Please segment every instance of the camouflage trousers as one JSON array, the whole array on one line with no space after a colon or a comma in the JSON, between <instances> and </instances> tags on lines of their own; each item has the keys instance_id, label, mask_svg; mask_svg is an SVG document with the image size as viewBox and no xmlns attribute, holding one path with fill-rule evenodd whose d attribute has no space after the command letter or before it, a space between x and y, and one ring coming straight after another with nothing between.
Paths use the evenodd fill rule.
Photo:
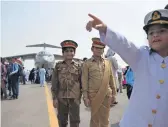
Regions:
<instances>
[{"instance_id":1,"label":"camouflage trousers","mask_svg":"<svg viewBox=\"0 0 168 127\"><path fill-rule=\"evenodd\" d=\"M80 114L80 104L78 100L72 99L62 98L64 99L58 99L58 117L59 127L67 127L68 123L68 115L70 119L70 127L79 127L80 119L79 112Z\"/></svg>"}]
</instances>

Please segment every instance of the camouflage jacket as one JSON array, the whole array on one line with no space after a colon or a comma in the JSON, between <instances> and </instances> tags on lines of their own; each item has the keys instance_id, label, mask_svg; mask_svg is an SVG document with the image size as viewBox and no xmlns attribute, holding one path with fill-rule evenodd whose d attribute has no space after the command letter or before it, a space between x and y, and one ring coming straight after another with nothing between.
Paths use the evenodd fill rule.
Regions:
<instances>
[{"instance_id":1,"label":"camouflage jacket","mask_svg":"<svg viewBox=\"0 0 168 127\"><path fill-rule=\"evenodd\" d=\"M56 65L52 75L52 85L51 90L53 99L62 98L71 98L80 99L81 95L81 64L79 62L73 61L69 66L65 61L61 61L57 63L56 64Z\"/></svg>"}]
</instances>

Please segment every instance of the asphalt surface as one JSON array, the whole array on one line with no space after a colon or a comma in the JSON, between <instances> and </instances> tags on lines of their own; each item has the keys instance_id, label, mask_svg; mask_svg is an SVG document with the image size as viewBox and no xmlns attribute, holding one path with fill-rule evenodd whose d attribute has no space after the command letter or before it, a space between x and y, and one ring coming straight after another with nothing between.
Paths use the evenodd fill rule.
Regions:
<instances>
[{"instance_id":1,"label":"asphalt surface","mask_svg":"<svg viewBox=\"0 0 168 127\"><path fill-rule=\"evenodd\" d=\"M52 127L49 121L49 117L50 115L48 112L45 90L45 87L40 87L39 85L35 84L31 84L29 85L20 85L20 95L18 99L14 100L1 100L1 127ZM128 101L125 91L123 93L119 93L117 97L117 99L119 103L115 106L111 108L110 115L110 123L111 127L119 127L118 124L127 105ZM80 127L89 127L90 115L90 110L85 107L83 103L82 102L80 109L81 109L80 113L81 119ZM50 90L50 85L47 85L48 89Z\"/></svg>"},{"instance_id":2,"label":"asphalt surface","mask_svg":"<svg viewBox=\"0 0 168 127\"><path fill-rule=\"evenodd\" d=\"M20 95L18 99L14 100L2 100L1 103L1 127L49 127L49 120L47 108L46 98L45 94L44 90L45 91L44 87L39 87L39 85L32 84L30 85L20 85Z\"/></svg>"}]
</instances>

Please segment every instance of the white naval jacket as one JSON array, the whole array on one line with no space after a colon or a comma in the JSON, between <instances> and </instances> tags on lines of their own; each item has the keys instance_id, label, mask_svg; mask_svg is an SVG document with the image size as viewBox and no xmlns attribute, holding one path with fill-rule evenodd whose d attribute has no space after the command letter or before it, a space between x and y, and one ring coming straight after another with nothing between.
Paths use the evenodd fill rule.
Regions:
<instances>
[{"instance_id":1,"label":"white naval jacket","mask_svg":"<svg viewBox=\"0 0 168 127\"><path fill-rule=\"evenodd\" d=\"M107 45L113 50L116 52L130 65L134 72L135 76L135 82L132 94L130 99L129 104L120 123L120 127L168 127L168 55L165 59L156 53L154 53L150 54L150 48L146 46L138 48L133 43L129 41L123 36L107 28L107 30L106 35L100 33L100 37L102 42ZM163 64L163 60L164 62L166 64Z\"/></svg>"}]
</instances>

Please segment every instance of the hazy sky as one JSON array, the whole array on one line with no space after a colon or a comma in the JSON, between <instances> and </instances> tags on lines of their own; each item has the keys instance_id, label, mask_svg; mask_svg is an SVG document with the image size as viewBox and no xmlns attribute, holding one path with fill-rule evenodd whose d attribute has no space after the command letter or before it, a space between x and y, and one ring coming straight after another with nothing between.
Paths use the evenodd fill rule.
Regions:
<instances>
[{"instance_id":1,"label":"hazy sky","mask_svg":"<svg viewBox=\"0 0 168 127\"><path fill-rule=\"evenodd\" d=\"M50 2L46 1L41 2L37 1L21 2L22 1L14 2L1 2L1 50L1 56L10 56L35 52L39 52L42 48L26 48L25 46L29 44L36 44L45 42L51 44L60 46L60 42L66 39L71 39L76 41L79 45L75 56L81 58L85 57L89 57L93 54L90 50L92 37L98 36L98 32L95 30L90 33L85 30L85 26L88 20L90 19L87 14L91 13L97 16L103 20L109 27L119 32L124 35L129 39L135 42L136 46L147 45L146 37L145 33L142 28L144 25L144 16L150 11L157 9L163 8L167 5L167 1L150 1L146 2L146 1L91 1L93 2L85 1L71 1L67 2L51 1ZM29 68L33 67L33 61L25 61L25 67ZM61 49L47 49L52 53L56 53L61 54ZM121 65L124 65L123 61L117 56L118 60Z\"/></svg>"}]
</instances>

